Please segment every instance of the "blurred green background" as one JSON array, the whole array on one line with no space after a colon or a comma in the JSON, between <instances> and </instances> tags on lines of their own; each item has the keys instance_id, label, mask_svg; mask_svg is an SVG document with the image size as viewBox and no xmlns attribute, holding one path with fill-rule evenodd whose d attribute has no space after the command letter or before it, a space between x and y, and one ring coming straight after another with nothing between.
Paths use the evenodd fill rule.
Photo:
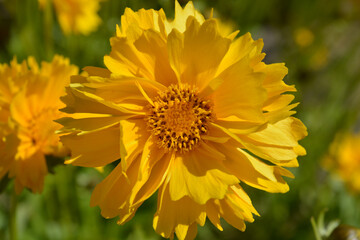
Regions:
<instances>
[{"instance_id":1,"label":"blurred green background","mask_svg":"<svg viewBox=\"0 0 360 240\"><path fill-rule=\"evenodd\" d=\"M317 217L323 210L327 208L326 221L338 219L342 222L360 228L360 193L349 192L340 179L333 174L323 169L321 162L336 134L342 131L355 131L359 129L360 89L360 0L221 0L194 0L195 7L207 16L214 7L214 15L239 29L242 33L251 32L254 39L264 38L265 63L285 62L290 71L284 82L297 85L296 101L301 103L297 108L297 116L308 126L309 136L300 143L307 149L307 156L299 158L300 167L290 170L296 175L296 179L287 179L290 186L290 192L283 194L272 194L244 186L261 216L255 218L255 223L247 223L247 230L243 233L223 222L224 231L220 232L208 222L203 228L199 227L197 239L252 239L256 240L277 239L293 239L297 240L316 239L310 221L311 216ZM132 220L123 226L118 226L115 219L106 220L101 217L99 208L90 208L89 204L91 193L95 185L111 170L106 168L104 173L89 169L61 165L54 168L54 173L47 176L43 194L32 194L26 190L20 195L17 210L18 240L61 239L161 239L152 228L152 218L156 208L156 196L144 203ZM126 6L135 10L142 8L164 9L168 17L174 16L174 0L109 0L101 2L101 9L99 13L102 23L97 30L88 36L76 35L64 36L54 14L50 16L53 22L50 36L54 36L50 47L46 39L47 31L44 26L44 12L39 9L38 0L1 0L0 5L0 63L8 63L15 55L20 62L32 54L39 61L52 59L53 54L58 53L70 58L72 63L82 68L86 66L104 66L102 57L110 52L109 38L115 34L115 24L120 24L120 18ZM9 239L8 218L10 207L11 184L4 189L0 196L0 239ZM183 6L187 1L179 1Z\"/></svg>"}]
</instances>

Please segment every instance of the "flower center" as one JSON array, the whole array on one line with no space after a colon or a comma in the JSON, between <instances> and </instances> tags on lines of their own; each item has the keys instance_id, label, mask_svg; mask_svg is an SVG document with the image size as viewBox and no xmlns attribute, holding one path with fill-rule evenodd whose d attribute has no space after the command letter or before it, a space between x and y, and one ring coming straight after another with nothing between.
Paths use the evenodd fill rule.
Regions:
<instances>
[{"instance_id":1,"label":"flower center","mask_svg":"<svg viewBox=\"0 0 360 240\"><path fill-rule=\"evenodd\" d=\"M154 106L150 105L150 112L147 117L147 123L152 133L158 140L159 146L168 150L186 152L193 149L196 144L201 140L201 136L207 132L208 128L207 124L211 121L211 110L210 101L199 98L194 89L190 89L189 86L182 86L182 87L171 85L167 90L161 93L153 99Z\"/></svg>"},{"instance_id":2,"label":"flower center","mask_svg":"<svg viewBox=\"0 0 360 240\"><path fill-rule=\"evenodd\" d=\"M53 119L57 119L66 115L61 112L59 112L57 107L43 109L37 113L33 113L32 117L27 119L26 124L20 125L20 132L18 136L20 140L20 144L18 148L18 157L22 159L26 159L30 157L40 149L44 154L55 154L58 148L59 144L59 136L54 132L62 127L59 124L53 121Z\"/></svg>"}]
</instances>

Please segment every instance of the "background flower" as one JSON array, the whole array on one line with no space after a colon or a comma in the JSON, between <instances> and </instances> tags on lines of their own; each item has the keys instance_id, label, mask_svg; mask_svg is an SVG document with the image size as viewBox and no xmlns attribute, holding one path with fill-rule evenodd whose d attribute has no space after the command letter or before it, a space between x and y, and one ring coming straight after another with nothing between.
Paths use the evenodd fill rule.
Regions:
<instances>
[{"instance_id":1,"label":"background flower","mask_svg":"<svg viewBox=\"0 0 360 240\"><path fill-rule=\"evenodd\" d=\"M254 41L248 33L236 39L237 31L224 37L218 29L217 21L211 18L207 20L189 2L183 10L176 1L175 20L168 21L163 11L146 10L142 9L137 12L127 8L122 18L122 24L117 29L117 36L111 39L112 51L104 60L107 69L86 67L89 76L74 76L63 100L67 105L63 110L68 113L83 113L82 117L59 119L64 126L63 132L68 134L61 137L62 142L72 150L72 159L67 162L78 166L93 167L103 166L121 158L121 163L95 188L91 201L92 206L99 205L105 218L120 217L118 223L122 224L130 220L139 206L158 189L158 209L155 215L153 226L162 237L171 238L175 232L179 239L196 238L197 224L204 225L206 217L221 231L220 217L240 230L245 231L244 221L254 221L252 213L257 213L245 191L239 185L240 181L257 188L271 192L286 192L289 188L282 176L293 177L292 173L282 167L298 167L297 156L306 154L304 149L297 142L308 134L300 120L290 116L296 112L292 109L298 104L290 104L295 97L284 92L295 91L293 86L286 85L282 80L288 69L282 64L266 64L262 62L262 40Z\"/></svg>"},{"instance_id":2,"label":"background flower","mask_svg":"<svg viewBox=\"0 0 360 240\"><path fill-rule=\"evenodd\" d=\"M97 13L100 8L100 0L39 0L40 7L46 8L47 1L52 1L60 25L63 31L66 35L73 34L82 34L87 35L96 30L101 22L101 20Z\"/></svg>"},{"instance_id":3,"label":"background flower","mask_svg":"<svg viewBox=\"0 0 360 240\"><path fill-rule=\"evenodd\" d=\"M347 186L356 194L359 193L360 189L360 136L357 134L339 134L335 139L330 148L329 153L324 159L324 164L326 168L333 172L344 181Z\"/></svg>"},{"instance_id":4,"label":"background flower","mask_svg":"<svg viewBox=\"0 0 360 240\"><path fill-rule=\"evenodd\" d=\"M45 155L64 156L68 153L59 141L59 136L54 133L60 127L53 120L65 115L57 110L63 105L58 97L64 94L64 87L69 84L70 75L78 73L77 67L69 64L69 60L56 55L51 63L43 62L41 66L36 63L35 59L31 57L26 61L19 64L15 58L10 65L4 64L0 66L0 109L1 121L0 126L2 137L1 148L1 155L6 157L1 161L0 174L0 178L15 178L15 189L18 194L25 187L29 188L34 192L41 192L43 187L44 178L47 173L47 168Z\"/></svg>"}]
</instances>

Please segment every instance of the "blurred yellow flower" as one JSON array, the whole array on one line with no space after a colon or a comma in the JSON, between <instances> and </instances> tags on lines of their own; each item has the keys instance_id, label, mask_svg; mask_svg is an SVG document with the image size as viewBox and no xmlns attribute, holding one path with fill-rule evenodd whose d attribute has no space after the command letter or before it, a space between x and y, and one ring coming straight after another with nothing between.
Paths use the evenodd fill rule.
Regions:
<instances>
[{"instance_id":1,"label":"blurred yellow flower","mask_svg":"<svg viewBox=\"0 0 360 240\"><path fill-rule=\"evenodd\" d=\"M323 162L324 166L328 169L335 172L345 183L352 191L359 193L360 191L360 134L346 134L345 136L341 135L337 136L334 141L331 145L328 156L326 156Z\"/></svg>"},{"instance_id":2,"label":"blurred yellow flower","mask_svg":"<svg viewBox=\"0 0 360 240\"><path fill-rule=\"evenodd\" d=\"M265 54L261 52L263 45L262 40L254 41L248 33L236 39L237 32L227 35L220 34L216 20L212 18L205 20L190 1L183 10L176 1L175 17L173 21L167 20L163 10L140 10L136 12L126 9L115 37L111 38L112 52L103 59L107 68L85 67L88 76L74 76L63 100L67 106L62 110L68 113L77 113L76 117L68 117L57 120L64 126L61 141L72 150L72 159L66 163L88 167L101 167L121 158L121 162L94 190L91 200L91 206L99 205L105 218L119 217L118 224L123 224L131 219L140 205L158 190L158 207L153 222L154 230L163 237L171 238L176 234L179 239L194 239L197 232L197 224L204 225L206 216L219 230L221 217L238 229L245 231L245 221L253 222L253 214L257 214L248 196L239 184L241 181L253 187L271 192L286 192L289 188L282 176L293 177L291 173L283 167L298 167L297 156L306 152L298 143L307 133L302 121L290 116L296 112L292 110L297 104L290 104L295 97L284 92L295 91L295 87L286 85L282 80L288 69L282 64L266 64L262 62Z\"/></svg>"},{"instance_id":3,"label":"blurred yellow flower","mask_svg":"<svg viewBox=\"0 0 360 240\"><path fill-rule=\"evenodd\" d=\"M15 189L17 193L20 193L24 187L30 188L33 192L42 192L44 177L47 173L47 168L45 160L45 155L65 156L68 152L59 141L59 136L54 133L62 126L52 121L65 115L65 114L57 110L64 106L59 97L65 93L65 86L69 84L70 80L70 75L78 74L78 69L73 65L69 65L69 60L59 56L55 56L52 62L43 62L39 67L34 58L29 57L27 61L18 64L15 58L9 65L5 64L0 64L0 154L1 158L0 165L0 179L4 177L15 178Z\"/></svg>"},{"instance_id":4,"label":"blurred yellow flower","mask_svg":"<svg viewBox=\"0 0 360 240\"><path fill-rule=\"evenodd\" d=\"M51 0L54 6L59 23L63 31L67 35L72 34L80 34L87 35L96 30L101 22L101 18L97 14L100 8L100 0ZM39 0L40 7L44 8L48 0Z\"/></svg>"},{"instance_id":5,"label":"blurred yellow flower","mask_svg":"<svg viewBox=\"0 0 360 240\"><path fill-rule=\"evenodd\" d=\"M306 47L312 44L314 40L314 35L308 28L302 27L303 28L298 28L294 33L295 42L301 47Z\"/></svg>"}]
</instances>

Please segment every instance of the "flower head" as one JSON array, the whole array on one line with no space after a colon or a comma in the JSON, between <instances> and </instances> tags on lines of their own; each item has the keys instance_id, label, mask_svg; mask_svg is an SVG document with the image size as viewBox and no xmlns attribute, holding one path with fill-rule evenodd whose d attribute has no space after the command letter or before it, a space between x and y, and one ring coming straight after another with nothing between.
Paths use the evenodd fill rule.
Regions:
<instances>
[{"instance_id":1,"label":"flower head","mask_svg":"<svg viewBox=\"0 0 360 240\"><path fill-rule=\"evenodd\" d=\"M34 192L42 192L44 178L47 173L47 168L45 160L45 155L65 156L68 152L59 141L59 136L54 132L62 126L52 121L65 115L65 114L57 110L64 106L59 97L65 93L65 86L69 84L71 75L79 73L77 67L70 65L68 60L56 55L51 63L43 62L39 67L34 58L30 57L25 61L20 64L14 59L10 65L4 64L0 66L0 133L1 137L0 146L0 153L2 161L0 163L0 178L3 178L7 173L9 178L15 178L15 189L18 194L25 187L29 188Z\"/></svg>"},{"instance_id":2,"label":"flower head","mask_svg":"<svg viewBox=\"0 0 360 240\"><path fill-rule=\"evenodd\" d=\"M331 145L329 153L324 159L323 163L326 168L332 171L338 175L353 192L360 192L360 134L346 134L344 135L338 135L334 141Z\"/></svg>"},{"instance_id":3,"label":"flower head","mask_svg":"<svg viewBox=\"0 0 360 240\"><path fill-rule=\"evenodd\" d=\"M101 21L100 17L97 14L100 8L100 0L52 0L56 13L61 28L66 35L72 34L80 34L87 35L96 30ZM40 7L44 8L48 0L39 0Z\"/></svg>"},{"instance_id":4,"label":"flower head","mask_svg":"<svg viewBox=\"0 0 360 240\"><path fill-rule=\"evenodd\" d=\"M136 12L126 9L115 37L111 38L112 52L103 59L107 68L85 67L88 76L74 76L63 100L67 106L62 110L68 113L79 113L74 117L64 118L58 121L64 126L61 141L72 150L72 159L67 162L77 166L94 167L103 166L121 158L121 161L106 178L96 186L91 199L91 206L99 205L105 218L119 217L118 224L123 224L132 218L138 207L158 190L158 204L153 223L154 230L167 239L175 234L180 239L191 239L195 237L198 224L204 225L206 216L219 230L221 217L235 227L243 231L245 227L244 221L253 221L253 214L257 214L249 198L240 185L240 181L256 188L271 192L286 192L289 188L282 176L293 177L291 173L283 167L297 167L297 155L304 155L305 151L298 143L307 133L301 121L293 117L295 104L290 104L294 97L284 92L295 91L293 86L286 85L282 80L288 69L282 64L263 64L262 40L254 41L248 33L235 39L238 31L226 36L218 27L217 20L212 18L205 20L190 1L183 10L176 1L175 17L173 21L167 20L163 10L140 10Z\"/></svg>"}]
</instances>

